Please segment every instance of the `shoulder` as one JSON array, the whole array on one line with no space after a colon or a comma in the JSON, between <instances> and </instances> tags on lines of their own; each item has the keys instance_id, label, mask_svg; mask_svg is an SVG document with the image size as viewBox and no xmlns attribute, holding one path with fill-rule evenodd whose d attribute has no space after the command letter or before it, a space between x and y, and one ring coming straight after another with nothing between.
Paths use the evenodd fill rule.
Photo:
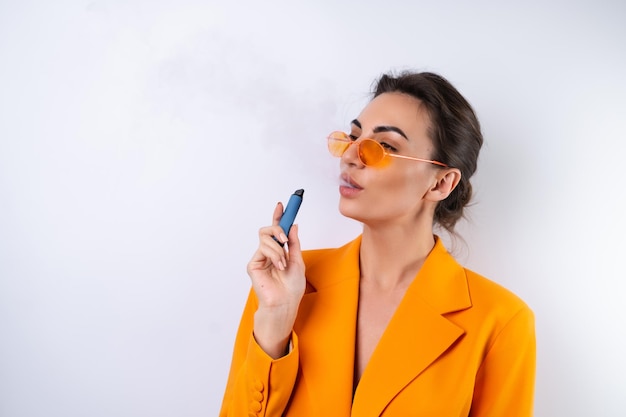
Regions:
<instances>
[{"instance_id":1,"label":"shoulder","mask_svg":"<svg viewBox=\"0 0 626 417\"><path fill-rule=\"evenodd\" d=\"M506 315L526 307L524 301L512 292L501 285L461 265L447 250L441 240L437 238L435 246L424 263L416 283L419 293L440 312L467 311L472 315L478 314L476 319L485 314L502 314Z\"/></svg>"},{"instance_id":2,"label":"shoulder","mask_svg":"<svg viewBox=\"0 0 626 417\"><path fill-rule=\"evenodd\" d=\"M493 338L505 328L515 328L518 336L531 335L534 331L534 313L524 300L507 288L471 270L464 268L467 280L469 294L471 301L471 308L466 312L470 321L483 330L488 330Z\"/></svg>"},{"instance_id":3,"label":"shoulder","mask_svg":"<svg viewBox=\"0 0 626 417\"><path fill-rule=\"evenodd\" d=\"M479 307L483 305L491 307L501 306L502 309L509 310L514 310L529 309L525 301L513 292L500 284L473 271L467 268L464 268L471 300L474 307Z\"/></svg>"},{"instance_id":4,"label":"shoulder","mask_svg":"<svg viewBox=\"0 0 626 417\"><path fill-rule=\"evenodd\" d=\"M532 321L532 311L522 298L495 281L459 264L455 258L446 250L442 243L438 238L437 243L425 265L428 269L430 280L430 293L437 294L437 298L442 307L440 311L458 311L458 320L466 320L474 326L483 327L501 328L518 315L525 320ZM455 301L451 304L458 309L448 308L444 309L443 306L448 306L452 297Z\"/></svg>"}]
</instances>

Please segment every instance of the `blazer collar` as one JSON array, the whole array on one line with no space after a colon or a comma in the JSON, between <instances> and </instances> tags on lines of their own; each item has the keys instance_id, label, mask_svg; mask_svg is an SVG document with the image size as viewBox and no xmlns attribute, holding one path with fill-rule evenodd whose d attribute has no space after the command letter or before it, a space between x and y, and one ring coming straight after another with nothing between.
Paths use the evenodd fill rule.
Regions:
<instances>
[{"instance_id":1,"label":"blazer collar","mask_svg":"<svg viewBox=\"0 0 626 417\"><path fill-rule=\"evenodd\" d=\"M352 415L365 416L378 416L395 396L464 334L464 330L445 318L444 314L469 308L471 304L465 271L447 251L440 239L436 236L436 244L408 289L377 346L362 376L353 399L351 389L353 380L355 329L358 300L359 264L359 253L361 236L341 248L325 251L330 256L318 256L307 269L307 278L310 271L309 293L302 299L301 312L308 310L304 317L318 317L324 324L323 334L310 335L306 339L316 338L320 342L311 347L300 346L303 355L308 357L315 370L311 375L300 375L318 403L319 411L334 414L340 410L352 408ZM329 369L326 365L329 357L343 357L341 369ZM307 334L307 326L303 324L297 332Z\"/></svg>"},{"instance_id":2,"label":"blazer collar","mask_svg":"<svg viewBox=\"0 0 626 417\"><path fill-rule=\"evenodd\" d=\"M450 255L439 237L435 235L435 245L427 257L422 267L407 291L407 296L412 293L422 299L436 311L442 314L457 311L471 307L471 301L464 268ZM310 278L308 273L306 294L330 288L344 280L350 280L359 279L359 254L361 242L361 235L338 249L326 249L309 251L305 251L305 262L308 255L323 252L327 252L326 256L318 257L323 261L313 265L314 270ZM322 266L326 266L324 275L317 273ZM307 266L307 270L311 267Z\"/></svg>"},{"instance_id":3,"label":"blazer collar","mask_svg":"<svg viewBox=\"0 0 626 417\"><path fill-rule=\"evenodd\" d=\"M436 242L434 247L416 276L406 295L412 293L420 297L436 311L443 314L461 310L471 307L471 302L465 269L450 255L439 237L435 236Z\"/></svg>"},{"instance_id":4,"label":"blazer collar","mask_svg":"<svg viewBox=\"0 0 626 417\"><path fill-rule=\"evenodd\" d=\"M356 391L352 409L353 415L364 416L378 416L395 396L408 384L441 356L465 331L446 318L444 314L469 308L471 303L464 269L460 266L446 250L438 237L436 244L410 286L387 327L365 369Z\"/></svg>"}]
</instances>

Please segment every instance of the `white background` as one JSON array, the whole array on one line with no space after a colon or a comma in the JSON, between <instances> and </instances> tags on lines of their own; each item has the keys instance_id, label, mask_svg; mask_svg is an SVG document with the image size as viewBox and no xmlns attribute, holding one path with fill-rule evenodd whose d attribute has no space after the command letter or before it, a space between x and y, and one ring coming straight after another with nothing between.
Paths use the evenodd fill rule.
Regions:
<instances>
[{"instance_id":1,"label":"white background","mask_svg":"<svg viewBox=\"0 0 626 417\"><path fill-rule=\"evenodd\" d=\"M214 416L218 414L238 319L250 284L244 268L256 245L256 230L269 222L274 205L300 187L307 189L298 221L304 248L338 246L357 235L361 227L337 214L337 162L327 155L324 138L329 131L344 128L366 102L372 81L384 71L410 69L437 71L447 77L473 104L483 125L486 141L475 180L476 204L459 229L465 239L454 247L459 261L515 291L536 311L538 358L535 410L537 416L626 416L626 316L624 143L626 132L626 3L616 0L503 2L499 1L222 1L11 1L0 1L0 413L1 417L76 416Z\"/></svg>"}]
</instances>

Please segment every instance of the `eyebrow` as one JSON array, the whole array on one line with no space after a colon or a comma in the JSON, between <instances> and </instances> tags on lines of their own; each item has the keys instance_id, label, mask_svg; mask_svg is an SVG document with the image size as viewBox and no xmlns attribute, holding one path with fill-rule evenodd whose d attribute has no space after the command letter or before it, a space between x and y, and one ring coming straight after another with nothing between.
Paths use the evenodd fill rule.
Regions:
<instances>
[{"instance_id":1,"label":"eyebrow","mask_svg":"<svg viewBox=\"0 0 626 417\"><path fill-rule=\"evenodd\" d=\"M373 133L390 132L394 132L399 134L403 137L408 140L408 138L406 134L399 128L394 126L378 126L374 128ZM362 126L360 122L356 119L355 119L350 123L356 126L361 130Z\"/></svg>"}]
</instances>

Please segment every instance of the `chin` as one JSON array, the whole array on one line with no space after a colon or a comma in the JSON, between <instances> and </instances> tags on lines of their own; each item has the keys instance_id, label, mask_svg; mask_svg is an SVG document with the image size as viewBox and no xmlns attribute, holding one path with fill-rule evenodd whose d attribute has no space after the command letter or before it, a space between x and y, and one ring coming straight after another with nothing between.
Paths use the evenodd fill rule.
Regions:
<instances>
[{"instance_id":1,"label":"chin","mask_svg":"<svg viewBox=\"0 0 626 417\"><path fill-rule=\"evenodd\" d=\"M339 211L341 215L359 222L363 222L365 218L362 208L356 207L356 205L351 201L345 201L342 199L340 199L339 206Z\"/></svg>"}]
</instances>

